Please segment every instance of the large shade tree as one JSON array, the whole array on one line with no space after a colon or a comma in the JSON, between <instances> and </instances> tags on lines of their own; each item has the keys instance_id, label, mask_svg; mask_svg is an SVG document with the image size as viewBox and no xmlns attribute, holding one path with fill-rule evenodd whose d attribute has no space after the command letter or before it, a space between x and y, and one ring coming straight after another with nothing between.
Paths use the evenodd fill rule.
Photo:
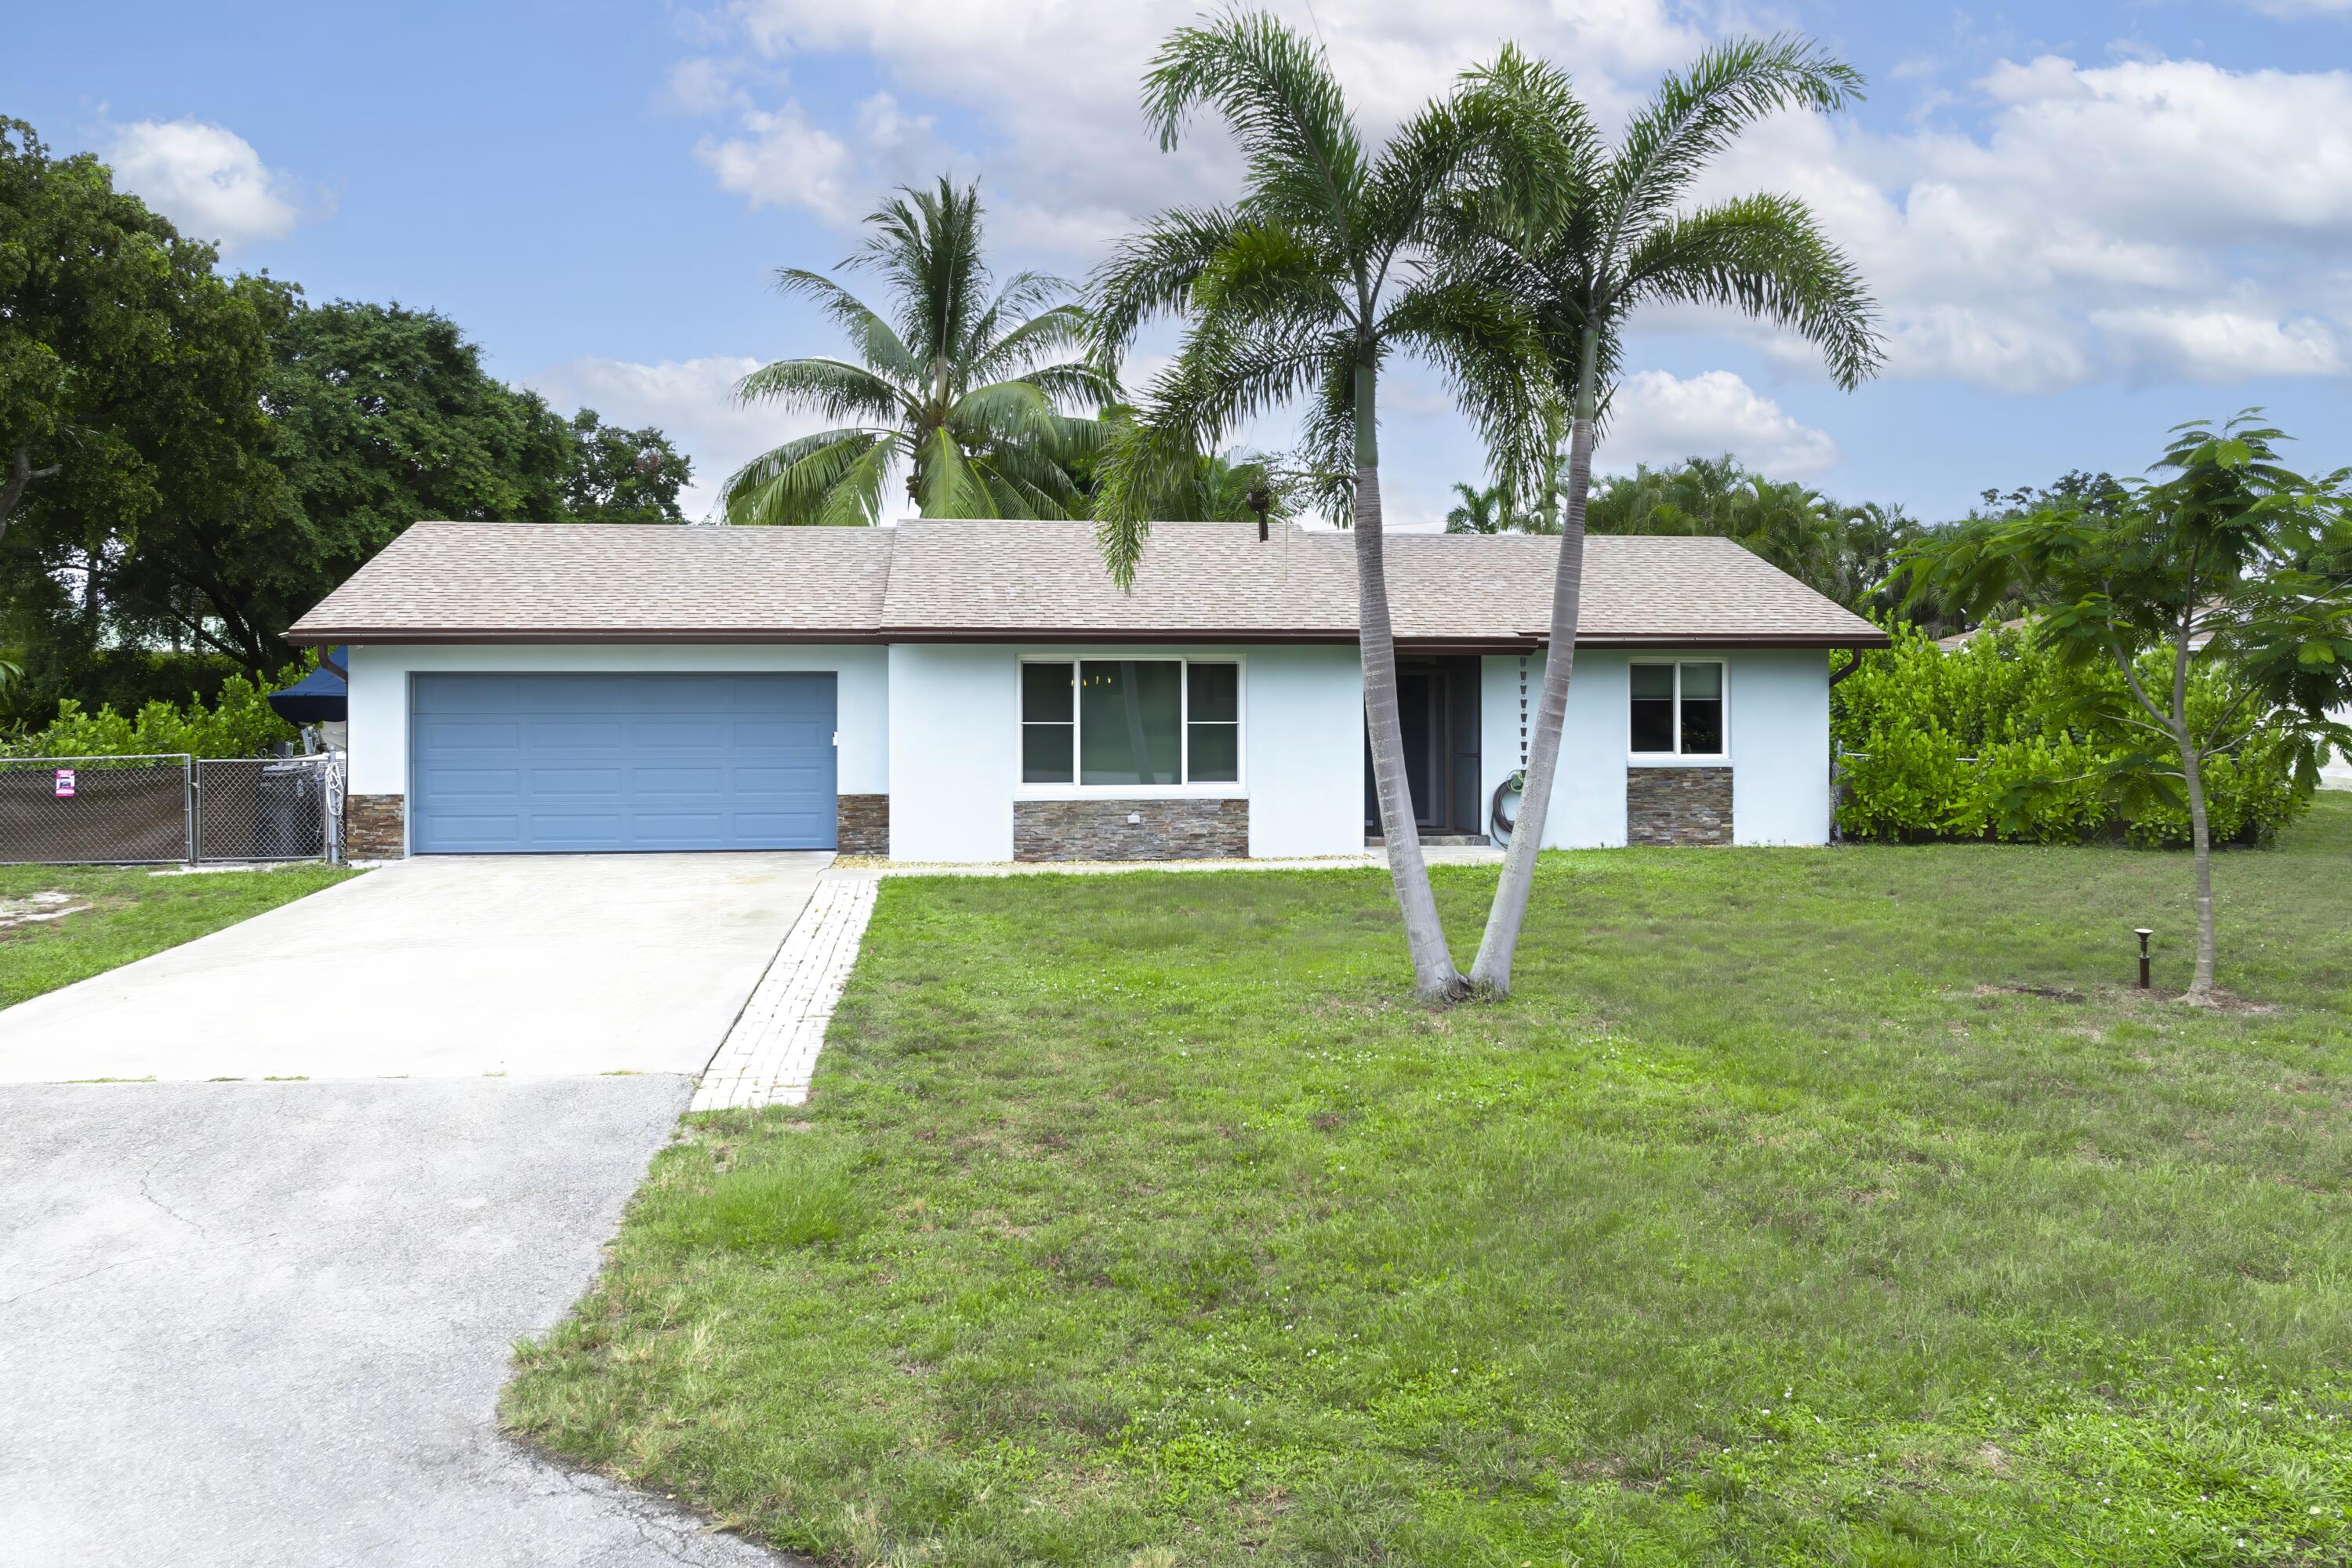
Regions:
<instances>
[{"instance_id":1,"label":"large shade tree","mask_svg":"<svg viewBox=\"0 0 2352 1568\"><path fill-rule=\"evenodd\" d=\"M1116 393L1114 379L1087 355L1087 317L1060 279L1024 270L997 288L982 257L983 216L976 185L959 188L943 176L933 190L904 189L869 216L870 237L841 268L878 273L893 296L887 312L871 308L829 277L796 268L777 272L780 291L810 300L849 338L856 359L802 357L762 365L738 384L739 399L819 416L830 427L783 443L740 468L724 486L727 521L746 524L875 524L890 503L889 479L903 471L908 499L928 518L1062 518L1084 515L1085 503L1069 469L1096 446L1097 423L1083 416Z\"/></svg>"},{"instance_id":2,"label":"large shade tree","mask_svg":"<svg viewBox=\"0 0 2352 1568\"><path fill-rule=\"evenodd\" d=\"M1876 370L1882 353L1863 281L1799 199L1774 194L1695 202L1696 182L1746 129L1782 110L1835 110L1860 94L1860 75L1801 39L1729 41L1706 52L1686 71L1669 75L1612 148L1598 132L1563 71L1509 47L1476 81L1523 121L1521 142L1546 150L1546 168L1533 188L1505 183L1453 208L1476 247L1472 276L1500 284L1535 313L1552 369L1552 397L1570 415L1567 475L1546 670L1530 733L1523 802L1470 982L1487 994L1507 994L1551 798L1573 666L1592 459L1602 406L1622 366L1626 325L1645 305L1679 304L1729 308L1795 331L1819 348L1835 382L1848 389Z\"/></svg>"},{"instance_id":3,"label":"large shade tree","mask_svg":"<svg viewBox=\"0 0 2352 1568\"><path fill-rule=\"evenodd\" d=\"M1306 443L1311 465L1333 481L1320 499L1353 525L1367 730L1382 835L1421 995L1435 999L1461 994L1464 984L1448 951L1416 829L1405 769L1384 561L1377 409L1380 371L1393 353L1416 353L1449 377L1466 412L1507 454L1525 445L1524 420L1536 395L1533 339L1507 295L1487 282L1426 266L1442 234L1433 221L1450 192L1492 178L1508 153L1479 102L1464 94L1423 110L1380 149L1368 147L1323 53L1271 16L1234 13L1177 30L1165 41L1146 78L1143 104L1165 150L1173 150L1196 110L1213 110L1241 147L1245 187L1233 205L1171 209L1122 245L1095 278L1096 311L1106 344L1121 350L1147 321L1169 313L1188 324L1175 361L1151 383L1137 420L1105 453L1097 516L1106 560L1118 579L1130 580L1154 517L1170 517L1171 480L1242 421L1307 400Z\"/></svg>"},{"instance_id":4,"label":"large shade tree","mask_svg":"<svg viewBox=\"0 0 2352 1568\"><path fill-rule=\"evenodd\" d=\"M2179 426L2158 467L2170 475L2160 483L2137 481L2010 517L1980 517L1907 552L1897 573L1911 600L1939 596L1977 614L2007 602L2036 605L2031 634L2073 666L2111 668L2129 696L2101 715L2147 737L2149 748L2119 760L2106 781L2121 794L2177 784L2191 825L2197 946L2189 1002L2214 996L2216 946L2205 773L2210 764L2267 735L2301 742L2307 768L2326 746L2352 744L2352 734L2329 715L2352 701L2352 500L2343 470L2315 483L2280 462L2282 434L2248 414L2223 426ZM2197 700L2207 688L2221 691L2220 700Z\"/></svg>"}]
</instances>

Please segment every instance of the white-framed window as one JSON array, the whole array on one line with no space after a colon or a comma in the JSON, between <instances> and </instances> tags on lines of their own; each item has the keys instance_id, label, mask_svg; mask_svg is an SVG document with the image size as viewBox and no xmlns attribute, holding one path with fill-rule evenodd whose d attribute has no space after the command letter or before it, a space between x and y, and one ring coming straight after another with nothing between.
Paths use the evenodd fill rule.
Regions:
<instances>
[{"instance_id":1,"label":"white-framed window","mask_svg":"<svg viewBox=\"0 0 2352 1568\"><path fill-rule=\"evenodd\" d=\"M1242 681L1240 662L1235 658L1053 657L1035 655L1020 662L1021 784L1110 790L1213 787L1241 783Z\"/></svg>"},{"instance_id":2,"label":"white-framed window","mask_svg":"<svg viewBox=\"0 0 2352 1568\"><path fill-rule=\"evenodd\" d=\"M1629 750L1635 758L1672 755L1717 757L1727 754L1726 668L1721 660L1633 662L1630 673Z\"/></svg>"}]
</instances>

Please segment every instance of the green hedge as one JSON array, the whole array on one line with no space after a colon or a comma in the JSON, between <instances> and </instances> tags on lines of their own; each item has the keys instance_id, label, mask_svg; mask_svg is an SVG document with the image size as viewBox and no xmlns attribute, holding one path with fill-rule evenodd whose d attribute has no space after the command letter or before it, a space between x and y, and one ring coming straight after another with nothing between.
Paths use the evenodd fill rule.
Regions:
<instances>
[{"instance_id":1,"label":"green hedge","mask_svg":"<svg viewBox=\"0 0 2352 1568\"><path fill-rule=\"evenodd\" d=\"M2156 803L2124 816L2104 781L2112 762L2159 749L2154 739L2111 722L2085 721L2084 697L2124 693L2120 674L2065 669L2018 629L1989 632L1948 653L1924 634L1904 627L1891 650L1864 655L1864 667L1832 689L1832 742L1845 753L1839 826L1849 837L1900 841L1994 838L2029 842L2077 842L2116 837L2144 845L2187 846L2190 836L2186 809ZM2309 742L2268 736L2208 763L2204 774L2214 843L2264 844L2308 806L2316 784L2317 751ZM2191 712L2224 700L2221 674L2209 669L2194 679ZM2150 657L2145 676L2168 688L2170 670L2161 655ZM2004 823L2004 802L2027 801L2019 818ZM2045 786L2021 796L2013 789L2029 782Z\"/></svg>"},{"instance_id":2,"label":"green hedge","mask_svg":"<svg viewBox=\"0 0 2352 1568\"><path fill-rule=\"evenodd\" d=\"M238 674L226 678L210 707L194 699L184 705L152 700L128 717L109 705L89 713L73 699L61 700L55 718L41 728L26 731L0 742L0 755L78 757L183 752L204 757L244 757L268 754L278 742L295 741L298 732L268 706L266 693L299 679L315 661L314 658L290 665L265 688Z\"/></svg>"}]
</instances>

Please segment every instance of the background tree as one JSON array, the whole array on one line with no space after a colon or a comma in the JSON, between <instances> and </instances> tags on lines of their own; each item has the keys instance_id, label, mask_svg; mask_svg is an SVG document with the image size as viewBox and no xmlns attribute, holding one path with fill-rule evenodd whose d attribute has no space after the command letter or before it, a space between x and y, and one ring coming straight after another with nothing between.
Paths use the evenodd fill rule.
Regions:
<instances>
[{"instance_id":1,"label":"background tree","mask_svg":"<svg viewBox=\"0 0 2352 1568\"><path fill-rule=\"evenodd\" d=\"M1452 534L1495 534L1510 529L1510 498L1507 487L1497 482L1482 488L1456 480L1453 487L1458 501L1445 514L1445 532Z\"/></svg>"},{"instance_id":2,"label":"background tree","mask_svg":"<svg viewBox=\"0 0 2352 1568\"><path fill-rule=\"evenodd\" d=\"M9 700L17 710L82 690L102 651L127 635L104 591L107 578L139 544L191 527L216 531L282 505L282 486L265 455L270 435L257 395L269 367L268 335L292 307L293 290L267 278L220 278L213 247L186 239L131 195L115 191L107 167L89 155L53 160L28 125L0 120L0 598L5 598L5 637L18 647L26 675Z\"/></svg>"},{"instance_id":3,"label":"background tree","mask_svg":"<svg viewBox=\"0 0 2352 1568\"><path fill-rule=\"evenodd\" d=\"M1823 236L1806 205L1790 197L1760 194L1693 205L1688 196L1700 174L1751 124L1787 108L1832 111L1860 95L1861 76L1801 40L1731 41L1705 52L1687 72L1668 76L1612 150L1606 148L1564 73L1508 48L1479 81L1530 130L1524 141L1549 152L1538 191L1506 184L1451 209L1476 246L1475 276L1499 284L1535 313L1553 373L1553 398L1572 415L1562 533L1545 673L1529 744L1525 795L1470 982L1491 994L1506 994L1555 782L1579 616L1586 516L1598 415L1621 363L1622 334L1630 317L1652 301L1727 306L1795 331L1821 349L1838 384L1849 388L1874 371L1882 356L1867 295L1849 262Z\"/></svg>"},{"instance_id":4,"label":"background tree","mask_svg":"<svg viewBox=\"0 0 2352 1568\"><path fill-rule=\"evenodd\" d=\"M2111 770L2117 789L2145 788L2147 779L2179 779L2191 826L2199 946L2188 1001L2210 1002L2214 992L2215 939L2204 766L2258 735L2286 733L2308 738L2312 767L2323 744L2352 744L2352 732L2327 716L2352 700L2352 522L2345 470L2315 484L2278 463L2279 430L2258 425L2252 410L2222 426L2179 426L2158 467L2173 476L2161 483L2133 482L2096 498L2040 508L2021 518L1980 518L1906 555L1901 566L1912 594L1942 591L1972 609L2017 598L2043 606L2032 622L2033 635L2072 665L2112 664L2130 697L2109 716L2148 735L2158 754L2131 756ZM2205 668L2226 670L2232 691L2227 701L2192 709L2193 678ZM2143 666L2148 654L2161 654L2158 685Z\"/></svg>"},{"instance_id":5,"label":"background tree","mask_svg":"<svg viewBox=\"0 0 2352 1568\"><path fill-rule=\"evenodd\" d=\"M679 523L685 521L677 498L691 477L691 463L657 427L631 430L603 424L595 411L583 408L567 424L573 446L563 493L563 520L576 522Z\"/></svg>"},{"instance_id":6,"label":"background tree","mask_svg":"<svg viewBox=\"0 0 2352 1568\"><path fill-rule=\"evenodd\" d=\"M1313 478L1281 455L1236 447L1227 452L1197 453L1168 462L1160 500L1166 517L1204 521L1244 521L1257 519L1254 498L1265 500L1268 521L1287 521L1297 514L1296 498L1312 489ZM1099 414L1100 444L1078 455L1067 467L1090 518L1102 493L1101 462L1107 451L1131 439L1138 414L1133 405L1122 403L1106 405Z\"/></svg>"},{"instance_id":7,"label":"background tree","mask_svg":"<svg viewBox=\"0 0 2352 1568\"><path fill-rule=\"evenodd\" d=\"M563 521L577 446L571 427L535 394L509 387L483 370L479 351L447 317L395 305L341 301L289 311L270 335L270 363L257 403L268 418L268 458L285 482L277 501L236 511L188 510L140 531L100 575L115 622L131 635L171 636L217 649L254 674L272 672L289 657L281 631L410 524L420 520Z\"/></svg>"},{"instance_id":8,"label":"background tree","mask_svg":"<svg viewBox=\"0 0 2352 1568\"><path fill-rule=\"evenodd\" d=\"M1059 518L1083 515L1083 500L1068 469L1098 438L1095 422L1072 411L1097 407L1116 394L1114 379L1085 357L1087 319L1060 279L1024 270L992 294L992 276L982 260L982 215L976 186L956 187L943 175L932 191L907 188L867 217L874 233L841 268L878 271L894 297L887 319L821 274L790 268L776 273L781 292L810 298L850 338L858 362L808 357L771 363L745 377L736 390L742 403L769 403L847 423L784 443L740 468L725 484L727 518L736 523L871 524L881 521L892 473L905 469L907 494L924 518Z\"/></svg>"},{"instance_id":9,"label":"background tree","mask_svg":"<svg viewBox=\"0 0 2352 1568\"><path fill-rule=\"evenodd\" d=\"M1849 550L1845 511L1821 493L1795 482L1776 482L1743 468L1730 454L1716 458L1694 458L1661 470L1640 464L1633 474L1602 481L1587 500L1586 532L1725 536L1832 598L1846 602L1853 593L1855 563Z\"/></svg>"},{"instance_id":10,"label":"background tree","mask_svg":"<svg viewBox=\"0 0 2352 1568\"><path fill-rule=\"evenodd\" d=\"M1383 556L1377 411L1379 369L1391 353L1415 353L1436 363L1493 444L1512 451L1533 392L1524 369L1534 348L1508 299L1483 280L1441 278L1420 265L1438 237L1432 216L1449 190L1482 176L1498 148L1461 99L1423 109L1376 153L1366 147L1324 55L1271 16L1234 13L1175 31L1160 48L1145 80L1144 105L1164 150L1173 150L1195 109L1214 110L1241 147L1245 189L1233 207L1171 209L1121 246L1096 275L1094 291L1103 342L1122 351L1144 321L1166 312L1189 319L1176 362L1153 381L1139 420L1105 451L1097 517L1107 564L1121 583L1130 580L1153 518L1172 515L1167 498L1194 453L1213 449L1237 422L1308 397L1307 455L1325 473L1349 475L1345 495L1327 495L1354 525L1367 731L1382 832L1420 994L1443 999L1462 992L1427 875L1406 779Z\"/></svg>"}]
</instances>

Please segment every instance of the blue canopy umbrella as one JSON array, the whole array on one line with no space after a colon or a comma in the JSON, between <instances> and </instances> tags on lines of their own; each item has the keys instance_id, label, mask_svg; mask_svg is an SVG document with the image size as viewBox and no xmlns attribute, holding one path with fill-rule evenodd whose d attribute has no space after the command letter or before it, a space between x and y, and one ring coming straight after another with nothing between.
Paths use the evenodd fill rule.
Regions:
<instances>
[{"instance_id":1,"label":"blue canopy umbrella","mask_svg":"<svg viewBox=\"0 0 2352 1568\"><path fill-rule=\"evenodd\" d=\"M322 650L319 666L300 679L285 689L268 694L267 700L281 718L297 726L346 721L348 701L346 665L348 646L334 646Z\"/></svg>"}]
</instances>

